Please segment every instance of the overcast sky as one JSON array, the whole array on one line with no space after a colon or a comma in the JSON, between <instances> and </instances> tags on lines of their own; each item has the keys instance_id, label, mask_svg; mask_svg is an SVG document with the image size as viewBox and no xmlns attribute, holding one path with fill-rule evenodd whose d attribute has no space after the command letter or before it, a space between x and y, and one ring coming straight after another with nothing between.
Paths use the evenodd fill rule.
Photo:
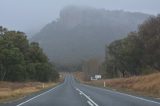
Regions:
<instances>
[{"instance_id":1,"label":"overcast sky","mask_svg":"<svg viewBox=\"0 0 160 106\"><path fill-rule=\"evenodd\" d=\"M0 25L4 26L10 29L14 29L26 32L36 30L40 28L46 24L52 21L57 19L59 15L59 11L66 6L71 5L90 6L90 7L103 8L111 10L121 10L137 12L141 12L151 14L156 14L160 13L160 0L0 0Z\"/></svg>"}]
</instances>

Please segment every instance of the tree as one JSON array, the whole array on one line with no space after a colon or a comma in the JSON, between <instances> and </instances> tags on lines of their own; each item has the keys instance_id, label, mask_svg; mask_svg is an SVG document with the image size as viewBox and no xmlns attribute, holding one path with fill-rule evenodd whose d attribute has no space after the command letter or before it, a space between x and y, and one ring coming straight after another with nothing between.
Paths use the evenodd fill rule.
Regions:
<instances>
[{"instance_id":1,"label":"tree","mask_svg":"<svg viewBox=\"0 0 160 106\"><path fill-rule=\"evenodd\" d=\"M43 52L44 51L40 48L38 43L36 42L32 42L30 45L28 50L26 54L27 56L27 61L30 63L42 62L43 63L48 62L48 58L47 57Z\"/></svg>"},{"instance_id":2,"label":"tree","mask_svg":"<svg viewBox=\"0 0 160 106\"><path fill-rule=\"evenodd\" d=\"M127 75L136 75L140 74L140 71L141 61L140 59L142 58L143 46L142 47L141 42L138 37L136 33L134 32L131 33L127 36L129 37L123 38L125 39L115 41L111 43L108 47L108 54L107 59L109 60L106 60L108 65L108 67L111 71L110 67L111 68L112 66L112 70L117 74L118 72L122 73L122 75L123 77Z\"/></svg>"},{"instance_id":3,"label":"tree","mask_svg":"<svg viewBox=\"0 0 160 106\"><path fill-rule=\"evenodd\" d=\"M7 29L2 27L1 25L0 28L0 34L1 38L2 36L6 31L7 33Z\"/></svg>"},{"instance_id":4,"label":"tree","mask_svg":"<svg viewBox=\"0 0 160 106\"><path fill-rule=\"evenodd\" d=\"M33 41L30 45L28 50L26 54L27 58L27 63L28 63L27 67L28 73L30 77L32 80L36 80L44 82L47 81L51 81L55 80L59 78L59 74L56 72L55 67L51 64L50 63L46 55L44 54L42 49L40 48L38 43L34 42Z\"/></svg>"},{"instance_id":5,"label":"tree","mask_svg":"<svg viewBox=\"0 0 160 106\"><path fill-rule=\"evenodd\" d=\"M135 32L129 33L127 37L123 39L115 41L114 41L108 46L106 56L106 67L107 67L106 71L110 74L112 74L110 76L114 77L119 72L121 72L123 76L128 75L139 75L144 73L148 73L148 69L150 73L151 72L154 72L154 70L160 70L160 15L156 16L158 17L152 17L147 20L142 24L139 27L138 32Z\"/></svg>"},{"instance_id":6,"label":"tree","mask_svg":"<svg viewBox=\"0 0 160 106\"><path fill-rule=\"evenodd\" d=\"M57 75L58 75L55 70L54 70L52 65L47 63L37 63L35 67L36 69L36 77L35 75L36 80L43 82L52 81L56 80L58 78Z\"/></svg>"},{"instance_id":7,"label":"tree","mask_svg":"<svg viewBox=\"0 0 160 106\"><path fill-rule=\"evenodd\" d=\"M10 48L1 49L0 55L1 71L1 80L8 80L13 81L15 78L20 77L18 75L14 76L10 74L15 72L12 71L19 70L17 69L22 65L23 67L24 63L24 57L23 55L18 48L12 47ZM19 67L15 67L15 66L19 66ZM21 77L22 75L22 74L20 75ZM22 73L24 74L26 73Z\"/></svg>"},{"instance_id":8,"label":"tree","mask_svg":"<svg viewBox=\"0 0 160 106\"><path fill-rule=\"evenodd\" d=\"M138 33L139 35L139 37L143 43L144 47L144 51L145 53L143 57L143 63L148 66L152 68L153 69L155 69L160 70L160 15L156 16L158 17L152 17L144 22L142 25L140 25Z\"/></svg>"},{"instance_id":9,"label":"tree","mask_svg":"<svg viewBox=\"0 0 160 106\"><path fill-rule=\"evenodd\" d=\"M25 54L29 46L29 41L28 41L26 36L25 33L17 31L6 31L3 36L4 40L11 42L12 42L15 47L19 48L22 53Z\"/></svg>"},{"instance_id":10,"label":"tree","mask_svg":"<svg viewBox=\"0 0 160 106\"><path fill-rule=\"evenodd\" d=\"M3 80L10 81L28 81L26 80L35 81L53 81L58 79L59 77L58 73L56 72L55 67L51 65L48 59L48 58L43 51L39 46L39 44L35 42L29 43L29 42L26 36L23 32L15 31L8 31L6 28L0 27L0 80L3 81Z\"/></svg>"}]
</instances>

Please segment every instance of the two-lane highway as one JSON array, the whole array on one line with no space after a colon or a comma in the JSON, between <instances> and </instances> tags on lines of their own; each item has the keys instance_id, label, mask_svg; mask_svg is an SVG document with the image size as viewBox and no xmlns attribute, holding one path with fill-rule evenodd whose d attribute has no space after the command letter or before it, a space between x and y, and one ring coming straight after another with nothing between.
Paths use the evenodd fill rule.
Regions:
<instances>
[{"instance_id":1,"label":"two-lane highway","mask_svg":"<svg viewBox=\"0 0 160 106\"><path fill-rule=\"evenodd\" d=\"M155 100L149 99L144 98L130 95L118 92L90 86L78 83L71 74L67 74L64 83L61 84L54 88L42 93L31 97L26 99L26 98L23 99L18 101L5 104L1 105L4 106L160 106L160 102Z\"/></svg>"}]
</instances>

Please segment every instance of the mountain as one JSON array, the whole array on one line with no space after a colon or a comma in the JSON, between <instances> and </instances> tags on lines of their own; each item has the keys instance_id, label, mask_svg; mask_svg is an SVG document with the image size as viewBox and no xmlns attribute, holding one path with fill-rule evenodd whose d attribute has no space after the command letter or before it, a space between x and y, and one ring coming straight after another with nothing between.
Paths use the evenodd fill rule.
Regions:
<instances>
[{"instance_id":1,"label":"mountain","mask_svg":"<svg viewBox=\"0 0 160 106\"><path fill-rule=\"evenodd\" d=\"M91 58L103 58L105 53L105 45L110 43L111 41L125 37L130 31L134 31L137 30L139 24L140 24L149 17L150 17L150 15L141 13L137 13L127 12L120 10L114 11L102 9L98 9L87 7L82 7L70 6L61 10L60 15L58 19L48 24L38 33L33 37L32 36L32 41L36 41L40 43L40 45L44 50L50 58L51 60L56 62L57 63L77 63L84 60Z\"/></svg>"}]
</instances>

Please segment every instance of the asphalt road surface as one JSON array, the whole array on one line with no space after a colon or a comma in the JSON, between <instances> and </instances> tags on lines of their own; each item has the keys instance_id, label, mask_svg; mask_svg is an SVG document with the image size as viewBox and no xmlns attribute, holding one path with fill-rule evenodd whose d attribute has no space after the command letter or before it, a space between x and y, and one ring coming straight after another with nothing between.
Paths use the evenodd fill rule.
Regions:
<instances>
[{"instance_id":1,"label":"asphalt road surface","mask_svg":"<svg viewBox=\"0 0 160 106\"><path fill-rule=\"evenodd\" d=\"M105 89L96 87L94 87L78 83L71 74L67 74L64 83L61 84L56 87L42 92L38 94L31 95L22 99L8 103L2 104L0 104L0 106L160 106L160 102L159 100L143 97L134 96L119 92Z\"/></svg>"}]
</instances>

